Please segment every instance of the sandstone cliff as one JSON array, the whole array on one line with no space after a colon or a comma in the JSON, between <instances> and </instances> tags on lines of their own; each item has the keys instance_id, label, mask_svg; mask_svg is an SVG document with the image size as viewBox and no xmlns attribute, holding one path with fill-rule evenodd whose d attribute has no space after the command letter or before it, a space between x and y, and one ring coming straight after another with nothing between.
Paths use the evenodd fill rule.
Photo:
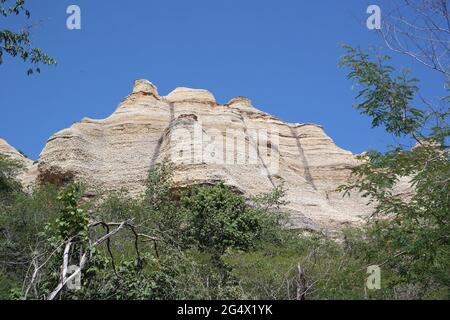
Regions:
<instances>
[{"instance_id":1,"label":"sandstone cliff","mask_svg":"<svg viewBox=\"0 0 450 320\"><path fill-rule=\"evenodd\" d=\"M180 187L195 184L209 184L221 181L248 195L269 192L274 186L284 183L289 203L284 209L290 213L294 226L316 229L323 228L338 229L347 224L357 224L369 210L365 201L356 195L346 199L335 191L338 186L348 181L351 168L357 163L355 157L349 152L337 147L320 126L313 124L286 123L254 107L248 99L241 97L235 98L225 105L218 104L212 94L205 90L178 88L166 96L160 96L155 86L147 80L137 80L133 92L122 101L114 113L106 119L98 120L86 118L50 137L38 161L37 169L25 158L29 171L23 179L28 184L35 178L37 183L82 180L88 184L91 192L125 188L133 195L142 194L148 170L161 160L169 159L175 163L175 183ZM7 149L15 157L19 157L19 153Z\"/></svg>"},{"instance_id":2,"label":"sandstone cliff","mask_svg":"<svg viewBox=\"0 0 450 320\"><path fill-rule=\"evenodd\" d=\"M12 159L17 161L22 164L23 168L23 172L19 175L19 179L25 187L31 186L34 182L36 178L37 174L37 163L35 163L24 155L8 144L5 140L0 138L0 154L6 155Z\"/></svg>"}]
</instances>

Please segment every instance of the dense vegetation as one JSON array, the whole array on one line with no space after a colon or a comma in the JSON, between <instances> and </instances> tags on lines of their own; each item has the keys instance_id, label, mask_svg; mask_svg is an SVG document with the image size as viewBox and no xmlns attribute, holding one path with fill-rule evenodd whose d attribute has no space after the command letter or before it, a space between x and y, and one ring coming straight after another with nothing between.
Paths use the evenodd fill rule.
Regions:
<instances>
[{"instance_id":1,"label":"dense vegetation","mask_svg":"<svg viewBox=\"0 0 450 320\"><path fill-rule=\"evenodd\" d=\"M9 172L16 172L17 164L2 157L0 219L0 297L4 299L38 299L49 298L61 282L65 258L78 267L85 263L81 273L81 288L73 291L63 286L52 298L63 299L333 299L396 298L447 298L448 277L444 268L448 267L448 260L431 261L435 268L414 271L415 279L405 267L402 260L390 260L391 251L385 251L385 243L375 236L380 232L348 231L338 242L323 235L285 229L286 217L277 210L283 202L283 188L277 188L271 193L250 200L222 185L193 187L187 190L175 191L172 184L170 163L162 163L149 173L146 194L140 199L131 199L122 192L110 195L103 201L83 199L81 185L73 184L59 188L51 185L39 187L31 194L24 193ZM367 265L382 262L382 290L372 291L365 290ZM98 245L93 245L109 234L113 235ZM83 255L89 257L83 263Z\"/></svg>"}]
</instances>

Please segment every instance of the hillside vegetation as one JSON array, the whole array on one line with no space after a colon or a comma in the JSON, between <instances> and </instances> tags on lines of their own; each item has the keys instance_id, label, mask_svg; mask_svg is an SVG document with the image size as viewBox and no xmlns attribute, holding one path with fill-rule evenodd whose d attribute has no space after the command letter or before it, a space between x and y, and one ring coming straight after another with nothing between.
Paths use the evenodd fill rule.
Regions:
<instances>
[{"instance_id":1,"label":"hillside vegetation","mask_svg":"<svg viewBox=\"0 0 450 320\"><path fill-rule=\"evenodd\" d=\"M283 299L447 298L448 260L444 250L432 260L422 260L421 269L413 273L404 266L410 259L395 254L394 249L386 250L391 241L381 242L378 230L347 230L338 242L323 235L285 229L286 217L276 210L283 202L283 188L277 188L270 194L262 195L250 200L232 192L225 185L207 186L196 186L184 191L174 192L172 186L170 162L155 167L149 174L146 193L141 199L130 199L123 193L111 194L102 201L82 199L82 186L73 184L58 188L52 185L42 186L27 194L18 189L12 173L16 172L17 164L2 157L0 161L1 166L0 241L0 296L4 299ZM370 291L365 289L367 265L382 263L382 289ZM81 287L77 290L71 290L60 284L72 274L64 270L71 265L81 266Z\"/></svg>"}]
</instances>

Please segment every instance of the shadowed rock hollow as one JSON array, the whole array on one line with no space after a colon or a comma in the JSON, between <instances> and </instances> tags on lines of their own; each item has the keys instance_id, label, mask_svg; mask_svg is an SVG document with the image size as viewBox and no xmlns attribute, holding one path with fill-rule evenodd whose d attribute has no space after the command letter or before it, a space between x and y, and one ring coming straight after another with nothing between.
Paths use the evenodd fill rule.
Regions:
<instances>
[{"instance_id":1,"label":"shadowed rock hollow","mask_svg":"<svg viewBox=\"0 0 450 320\"><path fill-rule=\"evenodd\" d=\"M344 198L334 190L348 181L351 168L358 163L353 154L336 146L319 125L312 124L286 123L254 107L247 98L238 97L223 105L218 104L212 94L205 90L178 88L166 96L160 96L155 86L147 80L136 80L132 93L123 100L113 114L106 119L98 120L85 118L71 127L60 131L50 137L38 160L37 171L32 162L9 148L1 147L0 152L6 150L26 163L28 171L22 178L25 184L48 182L62 183L73 180L85 181L91 191L127 189L132 195L142 194L149 169L159 162L169 158L175 165L175 183L179 188L195 184L211 184L221 181L248 196L270 191L275 185L284 184L289 204L283 209L289 212L294 227L339 229L348 224L358 224L369 209L358 195ZM7 143L0 141L0 147Z\"/></svg>"}]
</instances>

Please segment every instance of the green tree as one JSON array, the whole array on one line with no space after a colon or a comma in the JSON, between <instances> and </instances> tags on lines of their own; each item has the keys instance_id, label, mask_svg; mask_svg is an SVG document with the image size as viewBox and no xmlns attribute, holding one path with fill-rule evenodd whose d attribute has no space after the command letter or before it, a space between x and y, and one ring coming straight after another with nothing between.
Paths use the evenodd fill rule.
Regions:
<instances>
[{"instance_id":1,"label":"green tree","mask_svg":"<svg viewBox=\"0 0 450 320\"><path fill-rule=\"evenodd\" d=\"M33 47L30 37L31 26L28 26L16 32L6 29L0 30L0 66L3 62L4 54L7 54L13 57L20 57L25 62L27 62L32 65L27 71L28 76L35 72L40 73L40 64L47 65L56 65L56 60L50 57L39 48ZM25 15L26 19L30 19L31 15L29 11L25 7L25 0L0 0L0 15L7 17L13 15L19 16L20 15Z\"/></svg>"},{"instance_id":2,"label":"green tree","mask_svg":"<svg viewBox=\"0 0 450 320\"><path fill-rule=\"evenodd\" d=\"M54 186L42 186L34 190L32 194L22 193L24 192L9 193L7 197L0 201L0 274L12 285L11 289L16 286L21 286L26 277L31 263L38 252L43 252L47 246L48 240L43 234L44 226L55 218L61 210L59 203L57 199L58 191ZM9 295L9 291L3 293L5 297Z\"/></svg>"},{"instance_id":3,"label":"green tree","mask_svg":"<svg viewBox=\"0 0 450 320\"><path fill-rule=\"evenodd\" d=\"M354 182L339 188L347 194L352 190L357 190L375 206L374 214L369 218L368 235L372 245L385 254L386 263L397 270L402 278L398 281L418 285L417 297L421 297L430 286L441 285L448 288L450 284L450 256L449 227L450 213L449 186L450 168L447 142L449 133L448 118L448 109L441 112L413 106L419 103L417 97L419 91L417 79L410 78L406 70L396 75L395 68L387 64L390 57L383 55L372 59L369 53L345 45L347 53L341 60L341 66L351 69L348 77L360 88L356 107L361 113L371 117L373 127L384 127L387 132L393 135L413 142L413 148L400 145L391 147L385 152L371 151L359 157L362 163L353 170ZM396 188L400 182L407 183L410 189L409 193L398 192ZM447 96L443 101L449 100Z\"/></svg>"},{"instance_id":4,"label":"green tree","mask_svg":"<svg viewBox=\"0 0 450 320\"><path fill-rule=\"evenodd\" d=\"M17 175L20 173L23 168L20 162L14 160L4 155L0 154L0 199L13 192L19 192L22 188L20 183L17 179Z\"/></svg>"},{"instance_id":5,"label":"green tree","mask_svg":"<svg viewBox=\"0 0 450 320\"><path fill-rule=\"evenodd\" d=\"M190 229L201 250L211 250L221 255L229 248L248 250L255 247L261 240L266 240L270 237L276 237L277 231L281 230L281 224L282 220L280 214L271 210L271 203L278 203L284 193L277 189L273 194L276 196L265 196L260 198L260 203L268 206L263 209L257 206L252 206L248 203L243 195L237 194L223 184L219 184L214 186L199 186L191 188L184 193L181 198L182 207L190 212Z\"/></svg>"}]
</instances>

